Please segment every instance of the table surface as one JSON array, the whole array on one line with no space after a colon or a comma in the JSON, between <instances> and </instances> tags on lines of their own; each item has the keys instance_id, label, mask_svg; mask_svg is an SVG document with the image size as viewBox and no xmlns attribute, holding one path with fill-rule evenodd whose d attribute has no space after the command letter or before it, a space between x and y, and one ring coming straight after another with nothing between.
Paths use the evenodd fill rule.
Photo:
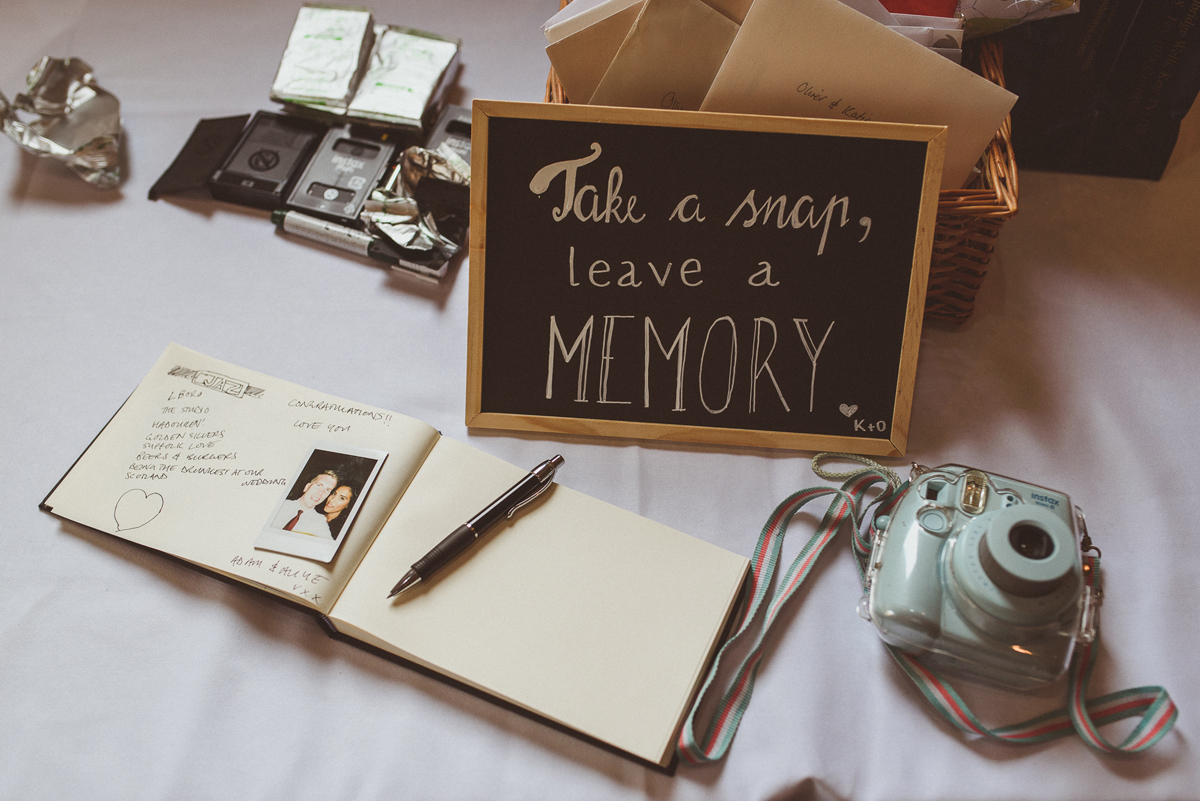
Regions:
<instances>
[{"instance_id":1,"label":"table surface","mask_svg":"<svg viewBox=\"0 0 1200 801\"><path fill-rule=\"evenodd\" d=\"M463 425L469 266L464 259L440 286L425 286L352 257L277 235L264 214L209 201L148 201L147 192L199 120L271 108L267 93L298 4L294 1L160 3L147 0L8 0L0 11L0 90L11 98L42 55L80 56L123 104L125 177L119 192L97 192L61 167L0 141L0 270L5 286L0 326L0 481L8 488L0 575L7 597L0 636L0 798L416 798L563 799L1183 798L1200 796L1200 768L1192 750L1200 707L1200 671L1196 671L1200 559L1191 531L1200 497L1194 466L1200 439L1200 272L1197 268L1200 153L1177 157L1161 182L1023 172L1019 214L1004 229L973 319L957 330L927 325L922 337L908 458L924 464L963 463L1063 490L1084 508L1105 560L1104 638L1092 686L1100 693L1148 683L1166 685L1182 709L1177 727L1154 751L1134 759L1100 758L1075 738L1024 749L965 739L933 715L886 654L871 625L856 616L857 577L847 541L838 541L787 610L762 663L753 701L725 761L663 775L326 636L306 614L36 510L37 505L171 341L286 380L430 421L445 433L517 464L533 464L556 450L568 459L562 483L747 556L768 513L791 491L817 483L806 453L470 431ZM379 19L462 37L464 64L453 99L540 100L548 67L540 27L557 2L415 1L374 7ZM1062 704L1064 688L1017 695L962 686L985 720L1006 724ZM796 553L812 521L797 520L784 557Z\"/></svg>"}]
</instances>

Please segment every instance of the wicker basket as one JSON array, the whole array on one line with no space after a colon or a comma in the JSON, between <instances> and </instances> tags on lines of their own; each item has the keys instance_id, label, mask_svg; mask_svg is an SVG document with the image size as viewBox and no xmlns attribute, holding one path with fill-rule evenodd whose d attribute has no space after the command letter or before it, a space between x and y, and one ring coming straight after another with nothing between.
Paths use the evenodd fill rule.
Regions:
<instances>
[{"instance_id":1,"label":"wicker basket","mask_svg":"<svg viewBox=\"0 0 1200 801\"><path fill-rule=\"evenodd\" d=\"M985 276L1001 225L1017 212L1017 171L1011 145L1011 119L1007 117L979 162L980 176L966 189L940 191L924 319L963 323L974 311L975 298ZM1002 46L996 37L988 37L971 43L963 59L977 64L979 74L1004 87ZM562 85L552 67L546 87L545 102L569 103Z\"/></svg>"}]
</instances>

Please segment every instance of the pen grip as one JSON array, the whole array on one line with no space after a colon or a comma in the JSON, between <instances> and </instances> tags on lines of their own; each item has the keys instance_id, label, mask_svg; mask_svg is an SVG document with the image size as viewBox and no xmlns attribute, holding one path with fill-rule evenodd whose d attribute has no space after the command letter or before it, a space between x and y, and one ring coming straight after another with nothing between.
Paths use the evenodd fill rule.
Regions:
<instances>
[{"instance_id":1,"label":"pen grip","mask_svg":"<svg viewBox=\"0 0 1200 801\"><path fill-rule=\"evenodd\" d=\"M443 567L474 542L477 536L475 531L469 525L462 525L446 537L416 562L412 565L412 569L424 580Z\"/></svg>"}]
</instances>

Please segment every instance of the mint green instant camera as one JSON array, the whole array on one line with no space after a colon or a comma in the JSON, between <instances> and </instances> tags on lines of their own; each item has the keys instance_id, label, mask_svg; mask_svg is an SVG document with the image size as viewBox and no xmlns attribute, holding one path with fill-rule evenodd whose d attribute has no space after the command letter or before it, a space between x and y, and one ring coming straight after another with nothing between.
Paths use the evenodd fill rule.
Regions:
<instances>
[{"instance_id":1,"label":"mint green instant camera","mask_svg":"<svg viewBox=\"0 0 1200 801\"><path fill-rule=\"evenodd\" d=\"M868 592L864 610L886 643L917 656L931 666L1009 688L1030 689L1059 680L1068 668L1076 642L1094 640L1099 593L1085 577L1081 549L1091 548L1081 512L1061 492L959 465L945 465L931 470L914 464L911 484L889 515L876 518L876 536L867 572Z\"/></svg>"}]
</instances>

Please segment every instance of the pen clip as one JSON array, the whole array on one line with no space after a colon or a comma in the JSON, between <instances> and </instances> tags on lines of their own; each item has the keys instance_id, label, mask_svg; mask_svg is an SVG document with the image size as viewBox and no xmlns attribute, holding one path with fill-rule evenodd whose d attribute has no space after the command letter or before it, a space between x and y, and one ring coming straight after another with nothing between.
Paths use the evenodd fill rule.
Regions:
<instances>
[{"instance_id":1,"label":"pen clip","mask_svg":"<svg viewBox=\"0 0 1200 801\"><path fill-rule=\"evenodd\" d=\"M507 513L506 518L510 518L521 508L531 502L548 489L553 484L553 474L552 472L536 491L516 505L511 508Z\"/></svg>"}]
</instances>

